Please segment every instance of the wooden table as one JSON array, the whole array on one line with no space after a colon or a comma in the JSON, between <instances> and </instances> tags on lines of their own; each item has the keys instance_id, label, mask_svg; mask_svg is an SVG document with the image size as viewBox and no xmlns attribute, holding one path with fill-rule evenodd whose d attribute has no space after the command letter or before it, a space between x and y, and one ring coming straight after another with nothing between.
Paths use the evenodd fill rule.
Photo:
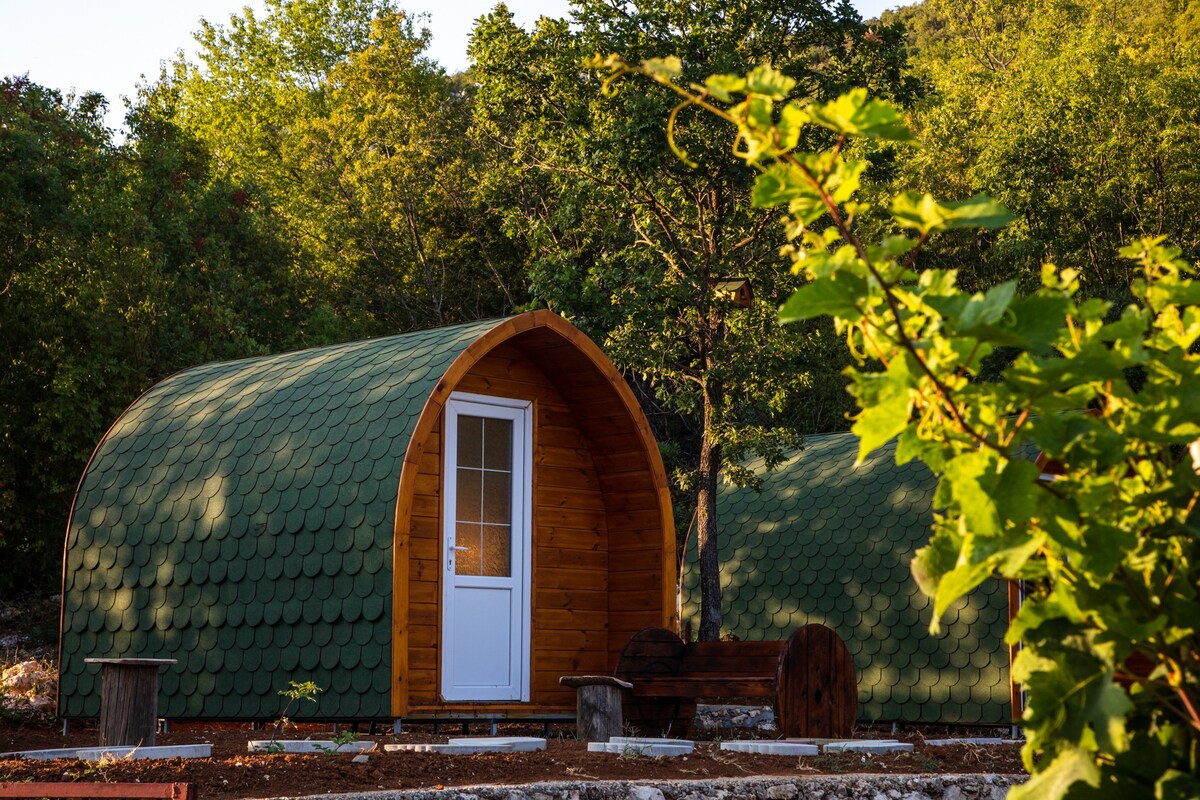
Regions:
<instances>
[{"instance_id":1,"label":"wooden table","mask_svg":"<svg viewBox=\"0 0 1200 800\"><path fill-rule=\"evenodd\" d=\"M101 664L101 705L99 727L99 745L104 746L154 746L157 727L158 677L161 666L177 664L176 659L128 658L85 658L85 663Z\"/></svg>"}]
</instances>

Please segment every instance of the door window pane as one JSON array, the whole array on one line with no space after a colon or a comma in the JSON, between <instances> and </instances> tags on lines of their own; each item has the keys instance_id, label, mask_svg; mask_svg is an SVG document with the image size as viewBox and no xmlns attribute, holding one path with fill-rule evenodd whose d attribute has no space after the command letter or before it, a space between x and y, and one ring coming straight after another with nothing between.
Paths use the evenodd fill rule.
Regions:
<instances>
[{"instance_id":1,"label":"door window pane","mask_svg":"<svg viewBox=\"0 0 1200 800\"><path fill-rule=\"evenodd\" d=\"M461 467L470 467L479 468L483 466L484 418L474 416L458 415L458 426L457 464Z\"/></svg>"},{"instance_id":2,"label":"door window pane","mask_svg":"<svg viewBox=\"0 0 1200 800\"><path fill-rule=\"evenodd\" d=\"M512 434L513 424L510 419L484 419L483 436L483 465L486 469L512 471Z\"/></svg>"},{"instance_id":3,"label":"door window pane","mask_svg":"<svg viewBox=\"0 0 1200 800\"><path fill-rule=\"evenodd\" d=\"M481 513L483 508L484 474L481 470L460 467L457 471L456 498L456 520L466 522L482 522Z\"/></svg>"},{"instance_id":4,"label":"door window pane","mask_svg":"<svg viewBox=\"0 0 1200 800\"><path fill-rule=\"evenodd\" d=\"M456 547L455 558L455 573L461 575L482 575L482 526L478 524L461 522L456 525Z\"/></svg>"},{"instance_id":5,"label":"door window pane","mask_svg":"<svg viewBox=\"0 0 1200 800\"><path fill-rule=\"evenodd\" d=\"M482 561L483 575L495 577L511 577L511 527L506 525L482 525Z\"/></svg>"},{"instance_id":6,"label":"door window pane","mask_svg":"<svg viewBox=\"0 0 1200 800\"><path fill-rule=\"evenodd\" d=\"M482 473L482 522L511 525L511 500L512 496L511 473L487 471Z\"/></svg>"}]
</instances>

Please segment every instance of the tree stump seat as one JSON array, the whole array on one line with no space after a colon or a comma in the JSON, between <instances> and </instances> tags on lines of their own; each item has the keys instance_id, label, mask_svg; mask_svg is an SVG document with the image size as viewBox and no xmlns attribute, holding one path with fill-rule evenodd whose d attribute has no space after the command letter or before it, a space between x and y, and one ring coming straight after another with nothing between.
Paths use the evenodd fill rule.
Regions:
<instances>
[{"instance_id":1,"label":"tree stump seat","mask_svg":"<svg viewBox=\"0 0 1200 800\"><path fill-rule=\"evenodd\" d=\"M618 659L615 676L632 684L624 709L626 723L643 735L686 735L694 717L697 700L762 699L773 708L779 733L785 737L844 738L850 737L857 714L857 677L849 651L837 633L824 625L810 624L797 629L784 641L727 641L686 643L667 629L648 628L633 634Z\"/></svg>"},{"instance_id":2,"label":"tree stump seat","mask_svg":"<svg viewBox=\"0 0 1200 800\"><path fill-rule=\"evenodd\" d=\"M564 676L559 679L560 685L576 689L577 707L576 715L577 737L582 740L606 742L613 736L621 736L623 726L622 703L622 691L633 688L630 683L608 675L590 675L586 676Z\"/></svg>"}]
</instances>

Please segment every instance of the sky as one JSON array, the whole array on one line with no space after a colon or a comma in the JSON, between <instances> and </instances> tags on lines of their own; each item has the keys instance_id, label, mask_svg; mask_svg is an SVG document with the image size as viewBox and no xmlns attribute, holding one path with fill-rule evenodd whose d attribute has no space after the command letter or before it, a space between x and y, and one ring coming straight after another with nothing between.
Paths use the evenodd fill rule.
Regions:
<instances>
[{"instance_id":1,"label":"sky","mask_svg":"<svg viewBox=\"0 0 1200 800\"><path fill-rule=\"evenodd\" d=\"M156 79L162 62L170 60L181 48L190 56L196 52L192 35L202 17L213 23L226 23L231 14L239 13L246 5L261 11L262 0L40 0L0 0L0 78L28 74L30 81L68 93L100 92L109 100L108 125L118 130L125 112L121 96L132 96L139 82ZM402 0L398 5L413 13L428 13L432 40L429 55L451 73L467 67L466 46L473 21L491 9L499 0ZM539 16L565 16L570 0L504 0L516 22L528 28ZM901 0L851 0L865 19L877 16L882 10L904 4Z\"/></svg>"}]
</instances>

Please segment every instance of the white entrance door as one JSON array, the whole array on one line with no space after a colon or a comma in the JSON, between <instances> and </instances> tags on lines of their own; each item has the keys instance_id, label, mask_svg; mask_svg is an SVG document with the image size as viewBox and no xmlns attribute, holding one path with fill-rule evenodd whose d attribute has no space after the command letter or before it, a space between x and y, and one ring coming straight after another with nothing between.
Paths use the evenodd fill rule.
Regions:
<instances>
[{"instance_id":1,"label":"white entrance door","mask_svg":"<svg viewBox=\"0 0 1200 800\"><path fill-rule=\"evenodd\" d=\"M445 407L444 489L443 498L442 696L445 701L525 701L529 700L532 431L530 402L455 392Z\"/></svg>"}]
</instances>

